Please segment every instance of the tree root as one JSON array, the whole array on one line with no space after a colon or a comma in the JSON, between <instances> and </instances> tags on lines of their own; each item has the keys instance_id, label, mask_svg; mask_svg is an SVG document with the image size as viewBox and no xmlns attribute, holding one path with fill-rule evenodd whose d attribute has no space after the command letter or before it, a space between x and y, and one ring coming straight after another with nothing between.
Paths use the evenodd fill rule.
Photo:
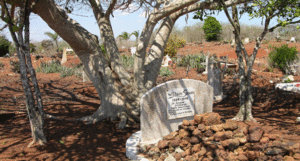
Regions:
<instances>
[{"instance_id":1,"label":"tree root","mask_svg":"<svg viewBox=\"0 0 300 161\"><path fill-rule=\"evenodd\" d=\"M78 121L78 119L67 119L58 117L48 114L44 114L44 117L49 118L56 120L60 120L73 121Z\"/></svg>"}]
</instances>

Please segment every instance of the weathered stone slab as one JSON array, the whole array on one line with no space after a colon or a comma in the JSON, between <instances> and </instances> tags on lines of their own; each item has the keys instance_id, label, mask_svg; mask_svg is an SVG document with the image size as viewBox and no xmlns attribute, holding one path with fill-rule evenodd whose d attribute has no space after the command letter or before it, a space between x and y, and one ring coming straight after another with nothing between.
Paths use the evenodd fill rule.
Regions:
<instances>
[{"instance_id":1,"label":"weathered stone slab","mask_svg":"<svg viewBox=\"0 0 300 161\"><path fill-rule=\"evenodd\" d=\"M213 88L209 85L203 82L191 79L182 79L180 80L175 80L164 83L157 86L152 89L143 95L140 102L141 102L141 144L148 144L157 143L157 141L163 138L163 136L167 135L174 131L178 130L178 126L181 124L184 119L188 120L192 120L194 116L190 112L192 108L192 105L194 105L194 113L197 114L212 112L213 102ZM168 94L173 93L171 92L176 92L172 94L178 97L173 99L182 98L186 98L183 102L182 109L179 104L175 109L176 111L185 112L187 111L188 115L181 117L180 114L176 115L172 115L172 111L168 111L168 107L172 106L168 100ZM191 93L186 96L186 92ZM168 118L171 113L172 117Z\"/></svg>"},{"instance_id":2,"label":"weathered stone slab","mask_svg":"<svg viewBox=\"0 0 300 161\"><path fill-rule=\"evenodd\" d=\"M279 88L279 89L287 91L291 91L295 92L300 93L300 82L296 82L294 83L280 83L276 84L275 88Z\"/></svg>"},{"instance_id":3,"label":"weathered stone slab","mask_svg":"<svg viewBox=\"0 0 300 161\"><path fill-rule=\"evenodd\" d=\"M62 61L61 59L61 64L63 64L67 62L67 52L65 47L63 50Z\"/></svg>"}]
</instances>

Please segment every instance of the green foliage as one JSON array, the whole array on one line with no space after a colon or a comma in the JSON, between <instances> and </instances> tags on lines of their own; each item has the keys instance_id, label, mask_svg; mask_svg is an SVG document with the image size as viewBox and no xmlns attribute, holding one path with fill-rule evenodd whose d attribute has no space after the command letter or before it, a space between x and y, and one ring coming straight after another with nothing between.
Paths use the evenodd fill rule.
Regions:
<instances>
[{"instance_id":1,"label":"green foliage","mask_svg":"<svg viewBox=\"0 0 300 161\"><path fill-rule=\"evenodd\" d=\"M192 68L200 67L201 65L201 63L205 62L205 56L202 54L192 55L188 54L190 55L187 55L183 57L182 58L177 65L180 66L182 66L187 67L188 65Z\"/></svg>"},{"instance_id":2,"label":"green foliage","mask_svg":"<svg viewBox=\"0 0 300 161\"><path fill-rule=\"evenodd\" d=\"M3 68L4 66L4 65L1 61L0 63L0 68Z\"/></svg>"},{"instance_id":3,"label":"green foliage","mask_svg":"<svg viewBox=\"0 0 300 161\"><path fill-rule=\"evenodd\" d=\"M273 49L269 55L269 62L271 66L276 67L280 69L285 72L288 72L288 64L295 61L297 59L299 59L297 55L297 48L295 47L288 47L288 45L283 45L280 47L272 47L272 49Z\"/></svg>"},{"instance_id":4,"label":"green foliage","mask_svg":"<svg viewBox=\"0 0 300 161\"><path fill-rule=\"evenodd\" d=\"M37 50L35 49L36 47L34 44L30 43L30 44L30 53L33 53Z\"/></svg>"},{"instance_id":5,"label":"green foliage","mask_svg":"<svg viewBox=\"0 0 300 161\"><path fill-rule=\"evenodd\" d=\"M129 56L123 55L121 58L122 63L125 68L133 68L134 62L134 58L131 56Z\"/></svg>"},{"instance_id":6,"label":"green foliage","mask_svg":"<svg viewBox=\"0 0 300 161\"><path fill-rule=\"evenodd\" d=\"M218 20L216 18L209 16L204 20L204 24L202 28L204 31L206 40L209 41L211 41L218 40L220 35L222 31L222 27Z\"/></svg>"},{"instance_id":7,"label":"green foliage","mask_svg":"<svg viewBox=\"0 0 300 161\"><path fill-rule=\"evenodd\" d=\"M105 54L106 52L105 48L103 44L101 44L100 47L103 53Z\"/></svg>"},{"instance_id":8,"label":"green foliage","mask_svg":"<svg viewBox=\"0 0 300 161\"><path fill-rule=\"evenodd\" d=\"M131 35L132 34L130 34L127 32L123 32L122 34L118 36L120 38L124 40L129 40Z\"/></svg>"},{"instance_id":9,"label":"green foliage","mask_svg":"<svg viewBox=\"0 0 300 161\"><path fill-rule=\"evenodd\" d=\"M159 75L163 76L167 76L168 77L174 74L174 72L167 67L161 67L159 74Z\"/></svg>"},{"instance_id":10,"label":"green foliage","mask_svg":"<svg viewBox=\"0 0 300 161\"><path fill-rule=\"evenodd\" d=\"M74 75L76 72L77 68L69 68L61 65L59 61L53 61L49 63L42 62L40 66L38 67L36 71L39 72L46 73L44 74L51 73L59 73L61 74L61 78L64 78L65 77Z\"/></svg>"},{"instance_id":11,"label":"green foliage","mask_svg":"<svg viewBox=\"0 0 300 161\"><path fill-rule=\"evenodd\" d=\"M8 53L9 53L10 42L8 40L5 36L0 36L0 57L4 56Z\"/></svg>"},{"instance_id":12,"label":"green foliage","mask_svg":"<svg viewBox=\"0 0 300 161\"><path fill-rule=\"evenodd\" d=\"M187 43L186 42L183 38L179 38L178 36L171 35L170 38L169 38L164 51L164 55L170 55L168 56L172 57L176 55L178 50L176 49L180 48L185 47L183 46Z\"/></svg>"},{"instance_id":13,"label":"green foliage","mask_svg":"<svg viewBox=\"0 0 300 161\"><path fill-rule=\"evenodd\" d=\"M13 67L11 68L13 72L18 73L20 73L20 65L18 60L14 61L15 60L10 60L10 65Z\"/></svg>"}]
</instances>

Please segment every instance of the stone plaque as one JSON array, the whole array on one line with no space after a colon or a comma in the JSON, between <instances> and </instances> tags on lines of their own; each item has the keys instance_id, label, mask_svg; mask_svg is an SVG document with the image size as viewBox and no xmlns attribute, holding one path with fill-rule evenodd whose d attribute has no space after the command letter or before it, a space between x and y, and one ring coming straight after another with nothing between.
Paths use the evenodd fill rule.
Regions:
<instances>
[{"instance_id":1,"label":"stone plaque","mask_svg":"<svg viewBox=\"0 0 300 161\"><path fill-rule=\"evenodd\" d=\"M195 114L194 106L195 104L194 100L195 96L194 97L195 92L193 88L177 88L173 89L169 89L167 92L167 118L170 119L175 119L190 116L194 116Z\"/></svg>"},{"instance_id":2,"label":"stone plaque","mask_svg":"<svg viewBox=\"0 0 300 161\"><path fill-rule=\"evenodd\" d=\"M187 91L191 93L189 100L192 100L193 103L188 103L185 99L184 104L187 105L193 105L194 114L199 114L212 112L213 98L213 88L209 85L203 82L197 80L189 79L181 79L179 80L174 80L163 83L153 88L147 92L142 96L140 104L141 106L141 144L148 144L157 143L157 141L163 138L163 136L167 135L174 131L178 130L178 126L181 125L184 119L188 120L192 120L195 116L189 114L188 116L176 117L179 115L168 117L168 104L173 101L168 99L169 98L168 93L177 92L177 93L182 92L182 89L187 89ZM180 111L186 111L190 111L181 109ZM179 102L174 100L174 101L174 103ZM187 107L193 107L189 106Z\"/></svg>"}]
</instances>

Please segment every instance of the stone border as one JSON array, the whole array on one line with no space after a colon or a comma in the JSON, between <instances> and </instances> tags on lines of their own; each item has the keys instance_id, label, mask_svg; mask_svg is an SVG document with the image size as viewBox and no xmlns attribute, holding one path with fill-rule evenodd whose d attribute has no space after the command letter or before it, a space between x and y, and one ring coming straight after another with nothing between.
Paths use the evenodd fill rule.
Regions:
<instances>
[{"instance_id":1,"label":"stone border","mask_svg":"<svg viewBox=\"0 0 300 161\"><path fill-rule=\"evenodd\" d=\"M130 160L145 161L149 161L151 160L147 159L140 155L138 155L139 153L139 147L138 147L141 137L141 131L138 131L136 132L129 137L126 142L126 157L130 159Z\"/></svg>"}]
</instances>

